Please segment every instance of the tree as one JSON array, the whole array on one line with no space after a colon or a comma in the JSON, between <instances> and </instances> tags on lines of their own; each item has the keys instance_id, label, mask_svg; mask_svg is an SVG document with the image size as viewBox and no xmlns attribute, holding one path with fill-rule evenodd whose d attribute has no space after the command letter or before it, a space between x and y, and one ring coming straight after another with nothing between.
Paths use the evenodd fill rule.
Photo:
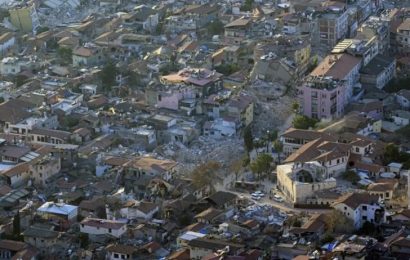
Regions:
<instances>
[{"instance_id":1,"label":"tree","mask_svg":"<svg viewBox=\"0 0 410 260\"><path fill-rule=\"evenodd\" d=\"M346 234L351 233L354 231L354 227L353 222L352 220L348 218L340 212L336 210L332 210L329 214L328 212L326 219L325 217L326 227L327 231L332 233L337 232L343 233Z\"/></svg>"},{"instance_id":2,"label":"tree","mask_svg":"<svg viewBox=\"0 0 410 260\"><path fill-rule=\"evenodd\" d=\"M200 165L196 167L192 173L191 177L193 182L193 185L198 189L208 186L209 186L211 190L214 189L214 185L217 178L216 172L221 168L221 166L218 162L214 161L208 161L210 162L200 164Z\"/></svg>"},{"instance_id":3,"label":"tree","mask_svg":"<svg viewBox=\"0 0 410 260\"><path fill-rule=\"evenodd\" d=\"M240 70L240 67L238 65L234 64L223 64L216 67L215 68L216 71L220 73L226 75L224 76L228 76Z\"/></svg>"},{"instance_id":4,"label":"tree","mask_svg":"<svg viewBox=\"0 0 410 260\"><path fill-rule=\"evenodd\" d=\"M286 226L291 227L301 227L302 225L302 220L303 216L301 215L293 215L291 216L287 219L285 223L286 223Z\"/></svg>"},{"instance_id":5,"label":"tree","mask_svg":"<svg viewBox=\"0 0 410 260\"><path fill-rule=\"evenodd\" d=\"M138 73L134 71L129 71L127 72L128 80L128 86L133 89L141 85L141 75Z\"/></svg>"},{"instance_id":6,"label":"tree","mask_svg":"<svg viewBox=\"0 0 410 260\"><path fill-rule=\"evenodd\" d=\"M60 47L57 50L57 55L59 59L62 64L71 64L72 62L72 50L68 48Z\"/></svg>"},{"instance_id":7,"label":"tree","mask_svg":"<svg viewBox=\"0 0 410 260\"><path fill-rule=\"evenodd\" d=\"M406 77L408 78L404 78L393 80L390 82L388 84L384 89L386 92L392 93L395 93L401 90L402 89L410 89L410 77Z\"/></svg>"},{"instance_id":8,"label":"tree","mask_svg":"<svg viewBox=\"0 0 410 260\"><path fill-rule=\"evenodd\" d=\"M292 105L292 110L296 113L298 113L300 108L300 106L298 102L294 102Z\"/></svg>"},{"instance_id":9,"label":"tree","mask_svg":"<svg viewBox=\"0 0 410 260\"><path fill-rule=\"evenodd\" d=\"M80 233L79 236L80 247L84 249L87 249L89 244L89 239L88 234L84 233Z\"/></svg>"},{"instance_id":10,"label":"tree","mask_svg":"<svg viewBox=\"0 0 410 260\"><path fill-rule=\"evenodd\" d=\"M235 174L235 181L238 181L238 177L239 173L241 170L243 166L243 159L240 159L233 161L230 166L230 170Z\"/></svg>"},{"instance_id":11,"label":"tree","mask_svg":"<svg viewBox=\"0 0 410 260\"><path fill-rule=\"evenodd\" d=\"M223 23L219 20L215 20L211 22L207 25L208 34L211 35L218 35L223 33L224 31L224 27Z\"/></svg>"},{"instance_id":12,"label":"tree","mask_svg":"<svg viewBox=\"0 0 410 260\"><path fill-rule=\"evenodd\" d=\"M4 97L1 97L0 95L0 104L4 102L5 101Z\"/></svg>"},{"instance_id":13,"label":"tree","mask_svg":"<svg viewBox=\"0 0 410 260\"><path fill-rule=\"evenodd\" d=\"M283 150L283 146L282 142L281 142L278 140L277 139L274 143L274 148L278 155L278 164L280 164L280 154L281 154Z\"/></svg>"},{"instance_id":14,"label":"tree","mask_svg":"<svg viewBox=\"0 0 410 260\"><path fill-rule=\"evenodd\" d=\"M256 159L256 160L251 163L250 167L252 171L253 172L258 174L258 178L259 180L261 179L261 175L262 173L266 173L270 170L272 161L273 161L273 158L268 154L262 153L264 154L260 154Z\"/></svg>"},{"instance_id":15,"label":"tree","mask_svg":"<svg viewBox=\"0 0 410 260\"><path fill-rule=\"evenodd\" d=\"M385 164L387 164L393 161L398 161L399 157L400 159L400 154L399 150L397 146L393 144L389 144L385 147L384 152L383 160Z\"/></svg>"},{"instance_id":16,"label":"tree","mask_svg":"<svg viewBox=\"0 0 410 260\"><path fill-rule=\"evenodd\" d=\"M377 229L375 225L375 224L372 223L368 221L365 221L362 226L358 231L358 234L363 235L372 236L374 237L378 235Z\"/></svg>"},{"instance_id":17,"label":"tree","mask_svg":"<svg viewBox=\"0 0 410 260\"><path fill-rule=\"evenodd\" d=\"M22 86L26 81L27 81L28 77L24 75L18 75L14 78L15 80L15 85L18 87Z\"/></svg>"},{"instance_id":18,"label":"tree","mask_svg":"<svg viewBox=\"0 0 410 260\"><path fill-rule=\"evenodd\" d=\"M20 236L21 234L20 221L20 217L19 212L18 210L16 214L13 218L13 234L16 238Z\"/></svg>"},{"instance_id":19,"label":"tree","mask_svg":"<svg viewBox=\"0 0 410 260\"><path fill-rule=\"evenodd\" d=\"M240 10L243 11L250 11L252 10L253 2L255 1L251 0L245 0L244 4L241 6Z\"/></svg>"},{"instance_id":20,"label":"tree","mask_svg":"<svg viewBox=\"0 0 410 260\"><path fill-rule=\"evenodd\" d=\"M334 237L331 233L326 233L323 237L320 242L323 244L329 243L333 242L335 238Z\"/></svg>"},{"instance_id":21,"label":"tree","mask_svg":"<svg viewBox=\"0 0 410 260\"><path fill-rule=\"evenodd\" d=\"M345 172L344 172L342 176L343 179L350 182L355 185L360 181L360 178L356 172L350 170Z\"/></svg>"},{"instance_id":22,"label":"tree","mask_svg":"<svg viewBox=\"0 0 410 260\"><path fill-rule=\"evenodd\" d=\"M114 63L111 60L107 62L100 73L100 77L103 89L106 91L110 91L113 86L116 85L116 81L117 69Z\"/></svg>"},{"instance_id":23,"label":"tree","mask_svg":"<svg viewBox=\"0 0 410 260\"><path fill-rule=\"evenodd\" d=\"M295 115L294 119L293 120L293 127L297 129L308 129L315 126L318 121L318 120L302 115Z\"/></svg>"},{"instance_id":24,"label":"tree","mask_svg":"<svg viewBox=\"0 0 410 260\"><path fill-rule=\"evenodd\" d=\"M253 150L253 137L251 128L249 126L245 128L244 133L244 141L245 147L248 153Z\"/></svg>"}]
</instances>

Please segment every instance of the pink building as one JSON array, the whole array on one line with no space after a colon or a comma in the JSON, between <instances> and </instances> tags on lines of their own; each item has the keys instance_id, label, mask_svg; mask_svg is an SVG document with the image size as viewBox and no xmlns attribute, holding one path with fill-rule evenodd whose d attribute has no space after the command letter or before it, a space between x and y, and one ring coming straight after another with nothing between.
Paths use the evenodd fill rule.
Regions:
<instances>
[{"instance_id":1,"label":"pink building","mask_svg":"<svg viewBox=\"0 0 410 260\"><path fill-rule=\"evenodd\" d=\"M359 71L361 67L361 59L348 54L344 53L342 54L333 54L329 55L311 72L306 81L299 89L299 94L300 102L303 114L309 117L320 119L325 118L333 118L343 116L344 108L354 97L354 89L355 85L360 86L358 83L359 75Z\"/></svg>"},{"instance_id":2,"label":"pink building","mask_svg":"<svg viewBox=\"0 0 410 260\"><path fill-rule=\"evenodd\" d=\"M172 110L178 110L179 108L179 102L184 99L195 99L195 91L192 90L194 89L188 88L182 88L178 89L174 89L167 91L158 93L158 98L157 107L160 108L164 108Z\"/></svg>"},{"instance_id":3,"label":"pink building","mask_svg":"<svg viewBox=\"0 0 410 260\"><path fill-rule=\"evenodd\" d=\"M344 108L347 103L345 96L347 86L345 81L335 80L329 77L309 77L307 81L299 89L299 96L303 110L303 114L309 117L318 119L325 118L336 118L342 116L344 112Z\"/></svg>"}]
</instances>

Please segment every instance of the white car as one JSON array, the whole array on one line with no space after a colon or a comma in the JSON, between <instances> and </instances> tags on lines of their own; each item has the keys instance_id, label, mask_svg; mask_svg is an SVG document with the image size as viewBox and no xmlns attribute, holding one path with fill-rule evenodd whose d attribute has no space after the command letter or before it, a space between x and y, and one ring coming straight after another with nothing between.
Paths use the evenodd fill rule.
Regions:
<instances>
[{"instance_id":1,"label":"white car","mask_svg":"<svg viewBox=\"0 0 410 260\"><path fill-rule=\"evenodd\" d=\"M251 197L253 200L259 200L263 197L253 194L252 194Z\"/></svg>"},{"instance_id":2,"label":"white car","mask_svg":"<svg viewBox=\"0 0 410 260\"><path fill-rule=\"evenodd\" d=\"M274 195L273 198L274 201L279 202L283 202L284 200L281 196L277 195Z\"/></svg>"},{"instance_id":3,"label":"white car","mask_svg":"<svg viewBox=\"0 0 410 260\"><path fill-rule=\"evenodd\" d=\"M256 191L250 195L255 196L263 197L266 195L262 192L260 191Z\"/></svg>"}]
</instances>

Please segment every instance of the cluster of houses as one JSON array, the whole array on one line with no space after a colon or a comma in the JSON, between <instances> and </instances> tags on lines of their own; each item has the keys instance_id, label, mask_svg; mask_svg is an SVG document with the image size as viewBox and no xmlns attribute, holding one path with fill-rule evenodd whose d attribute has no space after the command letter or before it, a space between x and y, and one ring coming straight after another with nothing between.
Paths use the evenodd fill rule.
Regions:
<instances>
[{"instance_id":1,"label":"cluster of houses","mask_svg":"<svg viewBox=\"0 0 410 260\"><path fill-rule=\"evenodd\" d=\"M162 259L177 260L200 259L233 259L250 260L275 259L408 259L410 255L410 212L408 208L408 166L401 161L385 162L385 151L391 141L400 141L399 153L408 154L410 141L396 135L398 131L405 132L410 122L410 90L404 87L396 92L387 91L393 81L406 80L410 74L410 10L398 5L388 9L382 0L334 1L326 0L281 1L253 0L220 1L208 0L145 1L135 0L56 0L0 1L0 124L0 259ZM268 122L276 119L259 120L269 113L271 101L288 108L287 113L316 119L325 125L319 129L297 129L292 127L279 134L280 150L271 149L276 169L270 176L276 181L274 188L242 178L242 182L263 191L257 201L235 183L227 183L230 160L214 154L224 168L221 185L200 182L186 171L206 162L205 151L195 151L200 159L191 161L178 155L178 149L186 151L195 144L220 146L227 141L235 144L248 129L268 130L269 123L286 126L286 122ZM291 109L284 98L291 98L299 104L298 109ZM283 196L284 202L273 202L267 194ZM176 152L169 153L170 146L177 146ZM243 147L235 147L236 152L243 152Z\"/></svg>"}]
</instances>

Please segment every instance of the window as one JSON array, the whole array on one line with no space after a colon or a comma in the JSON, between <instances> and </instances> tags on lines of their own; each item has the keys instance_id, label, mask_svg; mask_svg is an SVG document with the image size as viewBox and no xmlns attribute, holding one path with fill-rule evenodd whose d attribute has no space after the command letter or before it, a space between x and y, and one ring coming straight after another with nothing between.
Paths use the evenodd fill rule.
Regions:
<instances>
[{"instance_id":1,"label":"window","mask_svg":"<svg viewBox=\"0 0 410 260\"><path fill-rule=\"evenodd\" d=\"M119 258L119 254L115 253L114 254L114 258Z\"/></svg>"},{"instance_id":2,"label":"window","mask_svg":"<svg viewBox=\"0 0 410 260\"><path fill-rule=\"evenodd\" d=\"M340 159L337 159L337 164L341 163L340 162Z\"/></svg>"},{"instance_id":3,"label":"window","mask_svg":"<svg viewBox=\"0 0 410 260\"><path fill-rule=\"evenodd\" d=\"M110 227L109 229L109 233L112 233L112 229Z\"/></svg>"},{"instance_id":4,"label":"window","mask_svg":"<svg viewBox=\"0 0 410 260\"><path fill-rule=\"evenodd\" d=\"M367 206L362 206L362 210L367 210Z\"/></svg>"},{"instance_id":5,"label":"window","mask_svg":"<svg viewBox=\"0 0 410 260\"><path fill-rule=\"evenodd\" d=\"M360 151L358 147L356 147L356 152L359 152Z\"/></svg>"},{"instance_id":6,"label":"window","mask_svg":"<svg viewBox=\"0 0 410 260\"><path fill-rule=\"evenodd\" d=\"M386 198L389 198L389 192L386 192L385 195Z\"/></svg>"},{"instance_id":7,"label":"window","mask_svg":"<svg viewBox=\"0 0 410 260\"><path fill-rule=\"evenodd\" d=\"M81 224L81 227L84 228L84 224Z\"/></svg>"},{"instance_id":8,"label":"window","mask_svg":"<svg viewBox=\"0 0 410 260\"><path fill-rule=\"evenodd\" d=\"M362 220L366 220L365 221L367 220L367 216L362 216Z\"/></svg>"}]
</instances>

